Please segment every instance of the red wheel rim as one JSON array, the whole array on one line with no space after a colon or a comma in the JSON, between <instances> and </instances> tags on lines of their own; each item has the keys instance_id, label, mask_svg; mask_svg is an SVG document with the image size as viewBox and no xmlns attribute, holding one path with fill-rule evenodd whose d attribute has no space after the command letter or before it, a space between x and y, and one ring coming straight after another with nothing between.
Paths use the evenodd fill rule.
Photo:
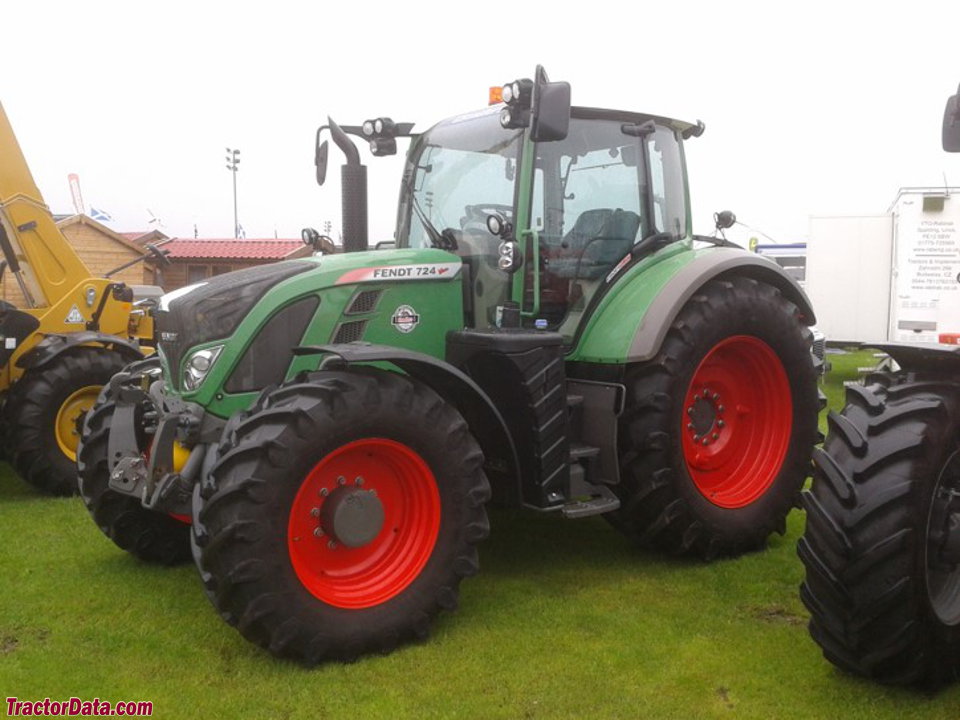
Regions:
<instances>
[{"instance_id":1,"label":"red wheel rim","mask_svg":"<svg viewBox=\"0 0 960 720\"><path fill-rule=\"evenodd\" d=\"M404 444L382 438L369 438L348 443L321 459L306 476L294 499L289 515L287 545L292 565L300 581L309 592L321 601L337 607L352 609L368 608L390 600L409 586L420 573L431 556L440 528L441 502L434 475L421 456ZM382 525L371 540L355 548L338 541L335 530L325 518L338 493L347 492L378 504L382 509Z\"/></svg>"},{"instance_id":2,"label":"red wheel rim","mask_svg":"<svg viewBox=\"0 0 960 720\"><path fill-rule=\"evenodd\" d=\"M787 452L792 426L792 402L789 381L779 357L766 343L752 336L739 335L730 337L717 344L704 358L695 371L684 400L682 450L688 471L697 489L714 504L724 508L741 508L755 501L768 490L782 467Z\"/></svg>"}]
</instances>

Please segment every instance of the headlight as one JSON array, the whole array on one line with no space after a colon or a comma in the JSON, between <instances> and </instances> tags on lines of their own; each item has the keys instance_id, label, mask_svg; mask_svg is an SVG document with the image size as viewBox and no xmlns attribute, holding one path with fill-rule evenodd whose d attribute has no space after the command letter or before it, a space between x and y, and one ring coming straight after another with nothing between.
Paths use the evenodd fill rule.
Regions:
<instances>
[{"instance_id":1,"label":"headlight","mask_svg":"<svg viewBox=\"0 0 960 720\"><path fill-rule=\"evenodd\" d=\"M210 371L224 346L220 345L197 351L190 356L184 365L183 376L183 385L185 390L192 391L197 389Z\"/></svg>"}]
</instances>

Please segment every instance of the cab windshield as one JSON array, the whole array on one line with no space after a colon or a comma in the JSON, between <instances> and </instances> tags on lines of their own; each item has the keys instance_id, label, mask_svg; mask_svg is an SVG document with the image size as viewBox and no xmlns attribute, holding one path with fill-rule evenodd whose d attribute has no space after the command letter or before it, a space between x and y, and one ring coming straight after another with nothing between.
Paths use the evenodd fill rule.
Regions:
<instances>
[{"instance_id":1,"label":"cab windshield","mask_svg":"<svg viewBox=\"0 0 960 720\"><path fill-rule=\"evenodd\" d=\"M513 216L518 155L522 133L518 130L505 130L500 125L498 111L494 108L447 120L432 128L414 142L405 165L399 209L397 247L427 248L439 247L470 255L489 253L495 257L499 241L486 230L486 217L496 212L510 222Z\"/></svg>"}]
</instances>

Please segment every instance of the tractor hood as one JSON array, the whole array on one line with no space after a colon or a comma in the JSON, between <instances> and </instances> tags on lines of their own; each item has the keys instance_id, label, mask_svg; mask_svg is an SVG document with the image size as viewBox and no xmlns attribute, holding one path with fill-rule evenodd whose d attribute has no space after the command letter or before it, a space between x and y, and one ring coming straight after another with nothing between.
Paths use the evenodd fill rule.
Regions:
<instances>
[{"instance_id":1,"label":"tractor hood","mask_svg":"<svg viewBox=\"0 0 960 720\"><path fill-rule=\"evenodd\" d=\"M214 377L238 363L246 350L268 324L276 335L276 319L289 326L289 319L283 317L284 309L310 298L314 299L305 334L294 339L276 337L266 352L251 347L253 355L283 357L300 343L346 342L361 338L338 333L341 326L356 323L365 318L361 296L368 289L389 301L399 293L408 299L405 303L419 305L409 300L443 286L453 291L459 304L460 292L453 290L450 283L460 277L462 260L451 253L434 249L401 249L309 257L228 273L164 295L156 312L157 343L169 374L168 383L173 388L180 387L185 361L199 348L217 346L217 372L212 372L198 392L204 396L214 388ZM398 308L384 306L369 312L392 313ZM369 325L372 331L377 325L376 318L371 316Z\"/></svg>"}]
</instances>

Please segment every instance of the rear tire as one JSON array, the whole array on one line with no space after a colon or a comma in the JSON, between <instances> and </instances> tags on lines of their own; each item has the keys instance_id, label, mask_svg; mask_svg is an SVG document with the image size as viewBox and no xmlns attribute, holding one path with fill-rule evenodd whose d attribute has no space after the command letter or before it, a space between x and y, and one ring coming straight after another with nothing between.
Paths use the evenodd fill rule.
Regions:
<instances>
[{"instance_id":1,"label":"rear tire","mask_svg":"<svg viewBox=\"0 0 960 720\"><path fill-rule=\"evenodd\" d=\"M79 347L65 352L41 367L28 370L11 389L5 405L7 458L20 477L46 494L66 496L77 493L76 449L84 416L94 403L101 389L127 363L118 353L100 347Z\"/></svg>"},{"instance_id":2,"label":"rear tire","mask_svg":"<svg viewBox=\"0 0 960 720\"><path fill-rule=\"evenodd\" d=\"M807 571L800 595L811 614L809 631L829 661L847 671L889 684L940 683L960 675L960 385L955 379L908 373L871 375L866 386L848 386L847 404L840 415L830 412L828 437L822 450L815 451L816 470L811 488L802 498L807 514L806 528L797 551Z\"/></svg>"},{"instance_id":3,"label":"rear tire","mask_svg":"<svg viewBox=\"0 0 960 720\"><path fill-rule=\"evenodd\" d=\"M167 515L144 508L138 499L111 489L109 485L108 443L113 415L116 406L108 384L103 390L94 406L87 415L78 451L79 491L88 510L101 531L121 549L147 562L170 565L185 561L190 558L189 525ZM150 359L134 364L142 371L156 365L160 360ZM138 440L144 450L148 447L149 436L138 432ZM139 375L130 379L131 384L139 381Z\"/></svg>"},{"instance_id":4,"label":"rear tire","mask_svg":"<svg viewBox=\"0 0 960 720\"><path fill-rule=\"evenodd\" d=\"M811 335L796 306L773 287L746 277L708 282L679 313L654 360L634 366L628 371L626 408L620 420L621 483L613 488L621 498L622 508L609 519L641 545L672 553L697 555L707 559L762 548L771 532L784 532L786 515L798 504L801 486L809 474L811 450L817 439L817 382L810 349Z\"/></svg>"},{"instance_id":5,"label":"rear tire","mask_svg":"<svg viewBox=\"0 0 960 720\"><path fill-rule=\"evenodd\" d=\"M278 655L310 664L329 659L352 660L366 653L390 651L400 643L426 636L438 611L456 609L460 579L478 571L476 544L490 532L484 506L490 495L480 450L459 413L426 386L389 372L361 370L346 372L320 372L301 377L261 397L259 408L225 431L218 460L194 498L194 553L207 593L222 617L251 641Z\"/></svg>"}]
</instances>

